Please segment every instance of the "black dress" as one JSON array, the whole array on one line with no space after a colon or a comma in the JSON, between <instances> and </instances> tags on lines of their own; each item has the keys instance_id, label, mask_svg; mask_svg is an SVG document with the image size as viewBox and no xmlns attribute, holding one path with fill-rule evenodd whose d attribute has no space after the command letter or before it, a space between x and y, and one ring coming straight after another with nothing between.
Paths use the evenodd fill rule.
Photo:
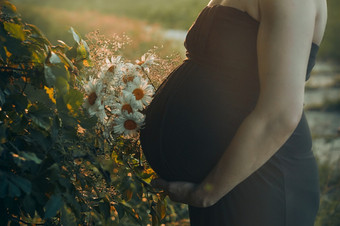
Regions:
<instances>
[{"instance_id":1,"label":"black dress","mask_svg":"<svg viewBox=\"0 0 340 226\"><path fill-rule=\"evenodd\" d=\"M259 93L259 83L256 45L259 22L246 13L230 6L215 5L205 7L189 30L185 42L187 53L187 59L171 73L158 89L152 102L146 110L146 123L140 134L141 145L147 160L159 176L170 181L187 181L200 183L215 165L229 144L242 121L255 107ZM189 212L191 225L214 226L312 226L319 206L319 188L318 171L313 152L310 132L304 113L297 127L285 144L261 167L211 207L203 208L189 207ZM306 81L315 63L318 46L312 42L309 63L306 73Z\"/></svg>"}]
</instances>

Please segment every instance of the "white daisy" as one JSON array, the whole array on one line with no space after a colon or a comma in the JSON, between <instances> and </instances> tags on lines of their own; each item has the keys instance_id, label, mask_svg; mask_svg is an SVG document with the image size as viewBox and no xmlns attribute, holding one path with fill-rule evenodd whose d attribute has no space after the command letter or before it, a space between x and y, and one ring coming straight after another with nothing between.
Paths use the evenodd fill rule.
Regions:
<instances>
[{"instance_id":1,"label":"white daisy","mask_svg":"<svg viewBox=\"0 0 340 226\"><path fill-rule=\"evenodd\" d=\"M115 58L113 56L110 61L107 57L105 60L105 64L101 67L101 70L98 77L99 77L99 79L103 80L103 83L108 86L117 85L121 85L122 76L124 75L123 69L124 65L121 60L121 58L120 56Z\"/></svg>"},{"instance_id":2,"label":"white daisy","mask_svg":"<svg viewBox=\"0 0 340 226\"><path fill-rule=\"evenodd\" d=\"M153 54L148 53L144 54L141 58L141 60L136 60L137 65L138 65L145 70L147 70L149 73L149 67L154 64L156 64L156 56Z\"/></svg>"},{"instance_id":3,"label":"white daisy","mask_svg":"<svg viewBox=\"0 0 340 226\"><path fill-rule=\"evenodd\" d=\"M102 122L106 117L106 115L103 102L102 100L102 96L101 94L103 86L100 80L95 79L91 77L88 82L84 85L85 93L86 91L87 96L84 101L83 106L85 108L86 108L91 116L96 115Z\"/></svg>"},{"instance_id":4,"label":"white daisy","mask_svg":"<svg viewBox=\"0 0 340 226\"><path fill-rule=\"evenodd\" d=\"M112 105L113 108L112 113L118 115L122 114L122 112L124 112L128 114L135 112L137 109L138 111L138 105L133 95L130 93L123 90L121 96L119 97L119 101Z\"/></svg>"},{"instance_id":5,"label":"white daisy","mask_svg":"<svg viewBox=\"0 0 340 226\"><path fill-rule=\"evenodd\" d=\"M113 128L115 134L124 134L124 136L128 137L132 137L137 135L138 131L144 123L144 115L139 112L135 112L128 114L124 113L120 115L115 119L114 124L115 124Z\"/></svg>"},{"instance_id":6,"label":"white daisy","mask_svg":"<svg viewBox=\"0 0 340 226\"><path fill-rule=\"evenodd\" d=\"M139 76L136 74L124 74L122 77L122 82L123 80L124 84L126 84L133 81L135 78L135 77Z\"/></svg>"},{"instance_id":7,"label":"white daisy","mask_svg":"<svg viewBox=\"0 0 340 226\"><path fill-rule=\"evenodd\" d=\"M140 76L139 67L140 66L129 63L125 63L123 67L122 68L122 73L123 71L122 77L122 81L126 84L133 81L135 77Z\"/></svg>"},{"instance_id":8,"label":"white daisy","mask_svg":"<svg viewBox=\"0 0 340 226\"><path fill-rule=\"evenodd\" d=\"M111 73L115 73L116 70L121 68L123 64L121 60L121 56L115 57L112 56L110 61L107 57L105 60L105 64L106 63L103 67L103 70L106 72Z\"/></svg>"},{"instance_id":9,"label":"white daisy","mask_svg":"<svg viewBox=\"0 0 340 226\"><path fill-rule=\"evenodd\" d=\"M127 87L125 89L126 92L132 93L136 101L136 103L138 107L138 109L142 110L143 109L143 105L146 106L151 103L152 97L150 97L154 94L154 90L152 85L148 84L148 82L147 80L140 77L141 76L136 76L132 82L128 83Z\"/></svg>"}]
</instances>

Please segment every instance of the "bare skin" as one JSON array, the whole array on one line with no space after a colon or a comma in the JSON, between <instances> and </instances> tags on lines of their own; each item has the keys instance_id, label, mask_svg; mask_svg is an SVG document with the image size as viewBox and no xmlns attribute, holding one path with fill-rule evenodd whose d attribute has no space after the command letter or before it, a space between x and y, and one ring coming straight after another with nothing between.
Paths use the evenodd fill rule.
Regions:
<instances>
[{"instance_id":1,"label":"bare skin","mask_svg":"<svg viewBox=\"0 0 340 226\"><path fill-rule=\"evenodd\" d=\"M278 149L284 144L295 129L299 122L303 109L305 74L312 42L319 45L324 33L327 17L326 0L236 0L224 1L212 0L208 6L219 4L233 7L245 11L252 17L260 22L257 42L260 91L258 102L255 108L242 123L228 148L226 149L218 163L203 181L199 184L180 181L176 182L168 182L160 178L152 181L154 187L165 190L173 201L184 203L198 207L208 207L213 205L236 186L258 169L275 154Z\"/></svg>"}]
</instances>

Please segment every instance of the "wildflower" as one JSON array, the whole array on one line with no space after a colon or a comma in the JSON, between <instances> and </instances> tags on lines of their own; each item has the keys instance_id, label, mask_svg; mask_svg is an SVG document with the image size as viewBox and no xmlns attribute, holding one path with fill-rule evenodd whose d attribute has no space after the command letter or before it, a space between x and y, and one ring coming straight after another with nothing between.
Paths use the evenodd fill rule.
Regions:
<instances>
[{"instance_id":1,"label":"wildflower","mask_svg":"<svg viewBox=\"0 0 340 226\"><path fill-rule=\"evenodd\" d=\"M144 115L137 111L129 114L125 113L124 113L120 115L116 118L114 122L115 124L113 128L115 134L124 134L124 136L131 137L135 136L139 133L137 131L143 126L144 120Z\"/></svg>"},{"instance_id":2,"label":"wildflower","mask_svg":"<svg viewBox=\"0 0 340 226\"><path fill-rule=\"evenodd\" d=\"M103 122L105 117L106 119L106 115L101 95L103 85L102 85L101 81L96 79L90 78L86 85L84 87L87 96L83 104L83 107L86 108L91 116L96 115Z\"/></svg>"},{"instance_id":3,"label":"wildflower","mask_svg":"<svg viewBox=\"0 0 340 226\"><path fill-rule=\"evenodd\" d=\"M121 56L117 57L111 57L111 59L110 61L107 57L105 60L105 64L101 67L101 71L99 73L99 79L102 80L105 85L105 86L109 86L113 84L118 84L121 82L123 74L124 74L122 70L122 69L124 65L122 61L121 60Z\"/></svg>"},{"instance_id":4,"label":"wildflower","mask_svg":"<svg viewBox=\"0 0 340 226\"><path fill-rule=\"evenodd\" d=\"M122 112L128 113L129 114L134 112L138 109L138 105L133 95L123 90L122 94L119 98L119 101L112 105L114 109L112 111L113 114L117 114L118 115L122 114Z\"/></svg>"},{"instance_id":5,"label":"wildflower","mask_svg":"<svg viewBox=\"0 0 340 226\"><path fill-rule=\"evenodd\" d=\"M141 76L136 76L133 81L129 83L127 87L126 86L125 91L133 94L135 101L136 99L136 105L139 107L137 108L141 110L143 109L143 105L145 106L149 105L152 99L152 97L150 97L154 94L154 90L152 86L153 85L148 84L148 82L147 80L140 77Z\"/></svg>"},{"instance_id":6,"label":"wildflower","mask_svg":"<svg viewBox=\"0 0 340 226\"><path fill-rule=\"evenodd\" d=\"M145 70L149 72L149 67L154 64L155 64L156 58L157 57L153 54L148 53L144 54L141 58L141 60L136 60L137 65L138 65Z\"/></svg>"},{"instance_id":7,"label":"wildflower","mask_svg":"<svg viewBox=\"0 0 340 226\"><path fill-rule=\"evenodd\" d=\"M121 60L121 56L115 57L113 57L112 55L111 60L107 58L105 59L105 63L107 63L103 66L103 70L108 73L115 73L116 68L117 69L120 69L121 68L123 64Z\"/></svg>"}]
</instances>

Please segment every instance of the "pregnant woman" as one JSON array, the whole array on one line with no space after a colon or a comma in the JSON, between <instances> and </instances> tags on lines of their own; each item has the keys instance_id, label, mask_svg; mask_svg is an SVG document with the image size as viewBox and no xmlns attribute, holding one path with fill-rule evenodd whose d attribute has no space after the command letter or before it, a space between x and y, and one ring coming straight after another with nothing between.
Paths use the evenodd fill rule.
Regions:
<instances>
[{"instance_id":1,"label":"pregnant woman","mask_svg":"<svg viewBox=\"0 0 340 226\"><path fill-rule=\"evenodd\" d=\"M326 0L212 0L201 12L189 31L186 38L187 59L168 76L158 89L152 102L146 110L146 123L140 134L141 144L147 160L160 178L153 181L154 186L165 190L172 200L188 204L191 225L214 226L312 226L319 206L318 170L312 150L310 131L303 110L304 86L315 63L315 58L324 33L327 15Z\"/></svg>"}]
</instances>

